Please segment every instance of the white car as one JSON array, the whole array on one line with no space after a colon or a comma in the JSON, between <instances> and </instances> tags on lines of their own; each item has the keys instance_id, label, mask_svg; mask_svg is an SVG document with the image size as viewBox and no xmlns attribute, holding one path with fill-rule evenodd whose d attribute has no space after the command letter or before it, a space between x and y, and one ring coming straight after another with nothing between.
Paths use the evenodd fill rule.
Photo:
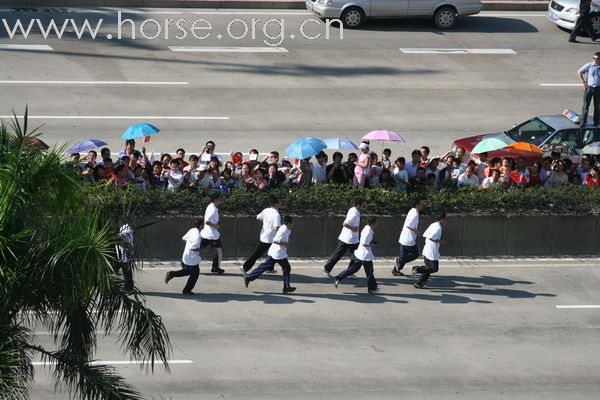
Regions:
<instances>
[{"instance_id":1,"label":"white car","mask_svg":"<svg viewBox=\"0 0 600 400\"><path fill-rule=\"evenodd\" d=\"M549 3L547 16L548 20L560 27L569 30L573 30L578 14L579 0L553 0ZM592 25L597 35L600 35L600 0L592 0L591 17Z\"/></svg>"},{"instance_id":2,"label":"white car","mask_svg":"<svg viewBox=\"0 0 600 400\"><path fill-rule=\"evenodd\" d=\"M367 18L414 18L433 17L434 23L438 29L449 29L454 26L459 16L478 14L482 8L481 0L306 0L306 8L322 19L340 19L346 28L359 28Z\"/></svg>"}]
</instances>

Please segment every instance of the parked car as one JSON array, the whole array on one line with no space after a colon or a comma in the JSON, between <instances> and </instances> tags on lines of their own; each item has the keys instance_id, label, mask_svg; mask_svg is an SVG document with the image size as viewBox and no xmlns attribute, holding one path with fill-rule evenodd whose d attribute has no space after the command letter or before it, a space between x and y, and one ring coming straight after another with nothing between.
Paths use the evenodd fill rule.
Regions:
<instances>
[{"instance_id":1,"label":"parked car","mask_svg":"<svg viewBox=\"0 0 600 400\"><path fill-rule=\"evenodd\" d=\"M491 136L507 136L514 141L532 143L541 148L547 156L551 151L558 151L569 157L573 162L577 163L581 162L582 148L589 144L600 141L600 128L592 125L592 118L588 116L588 122L582 127L566 116L568 109L561 114L537 116L519 124L506 131L479 135L457 140L452 144L452 152L458 147L463 147L469 155L472 150L481 140ZM496 157L517 157L521 154L501 149L487 154L489 159ZM540 159L540 156L526 155L526 160L530 163ZM478 158L478 154L471 156Z\"/></svg>"},{"instance_id":2,"label":"parked car","mask_svg":"<svg viewBox=\"0 0 600 400\"><path fill-rule=\"evenodd\" d=\"M455 25L458 17L480 13L482 6L481 0L315 0L306 0L306 8L322 19L340 19L346 28L357 28L364 24L367 18L415 18L432 17L437 28L442 29L450 29Z\"/></svg>"},{"instance_id":3,"label":"parked car","mask_svg":"<svg viewBox=\"0 0 600 400\"><path fill-rule=\"evenodd\" d=\"M552 0L548 6L547 18L551 22L562 28L572 31L575 25L579 6L579 0ZM592 0L591 19L592 25L597 35L600 35L600 0Z\"/></svg>"}]
</instances>

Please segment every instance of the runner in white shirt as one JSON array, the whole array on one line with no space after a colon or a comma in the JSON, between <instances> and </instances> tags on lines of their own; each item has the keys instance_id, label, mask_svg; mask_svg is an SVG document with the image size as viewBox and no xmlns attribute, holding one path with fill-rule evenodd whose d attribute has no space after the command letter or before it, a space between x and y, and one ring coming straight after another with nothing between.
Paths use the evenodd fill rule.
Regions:
<instances>
[{"instance_id":1,"label":"runner in white shirt","mask_svg":"<svg viewBox=\"0 0 600 400\"><path fill-rule=\"evenodd\" d=\"M419 257L418 247L416 241L417 237L420 233L418 229L419 225L420 212L423 206L423 201L419 199L414 201L412 208L407 215L399 238L400 248L399 256L395 259L395 265L392 271L392 275L397 276L401 276L405 275L401 271L404 267L406 263L413 261Z\"/></svg>"},{"instance_id":2,"label":"runner in white shirt","mask_svg":"<svg viewBox=\"0 0 600 400\"><path fill-rule=\"evenodd\" d=\"M212 260L212 265L211 272L217 274L223 274L224 270L220 267L222 260L222 244L220 238L219 226L220 219L218 205L219 207L221 201L219 193L215 193L210 196L211 203L207 206L204 217L204 228L200 231L202 240L201 247L203 248L209 245L217 250Z\"/></svg>"},{"instance_id":3,"label":"runner in white shirt","mask_svg":"<svg viewBox=\"0 0 600 400\"><path fill-rule=\"evenodd\" d=\"M272 244L274 236L281 225L281 218L278 210L281 208L281 203L279 199L273 196L269 198L271 207L264 209L261 213L257 215L256 219L262 223L262 228L260 234L259 244L254 252L244 263L240 268L244 276L253 267L257 260L265 254ZM274 267L267 272L275 272Z\"/></svg>"},{"instance_id":4,"label":"runner in white shirt","mask_svg":"<svg viewBox=\"0 0 600 400\"><path fill-rule=\"evenodd\" d=\"M282 268L283 272L283 294L292 293L297 289L290 285L290 276L291 268L288 259L287 249L289 245L289 239L293 225L293 218L290 216L284 216L283 221L284 225L280 226L275 235L272 243L269 249L267 259L244 277L245 286L248 287L250 282L255 280L267 270L274 267L275 263L279 264Z\"/></svg>"},{"instance_id":5,"label":"runner in white shirt","mask_svg":"<svg viewBox=\"0 0 600 400\"><path fill-rule=\"evenodd\" d=\"M352 263L347 269L336 276L334 285L337 288L340 283L347 277L354 274L359 271L362 266L364 268L367 279L368 294L374 294L379 292L373 271L373 264L374 256L372 250L374 231L377 225L376 217L369 217L368 221L368 225L363 228L360 235L360 243L354 254L355 258Z\"/></svg>"},{"instance_id":6,"label":"runner in white shirt","mask_svg":"<svg viewBox=\"0 0 600 400\"><path fill-rule=\"evenodd\" d=\"M348 211L341 230L336 248L328 260L323 268L323 272L327 277L331 277L331 271L336 264L346 252L349 249L352 253L351 259L348 267L350 267L354 258L353 252L357 249L359 242L359 233L361 215L360 212L365 210L366 206L365 200L361 198L355 198L353 202L354 206Z\"/></svg>"},{"instance_id":7,"label":"runner in white shirt","mask_svg":"<svg viewBox=\"0 0 600 400\"><path fill-rule=\"evenodd\" d=\"M441 244L445 242L442 238L442 226L446 220L446 214L444 213L439 216L436 222L432 223L424 233L425 243L423 250L423 254L425 265L421 266L413 267L412 271L414 279L419 278L414 286L420 289L425 288L425 284L429 278L431 274L437 272L439 268L439 262L440 254L439 249Z\"/></svg>"},{"instance_id":8,"label":"runner in white shirt","mask_svg":"<svg viewBox=\"0 0 600 400\"><path fill-rule=\"evenodd\" d=\"M202 229L204 225L204 221L201 217L197 222L195 227L189 230L182 238L186 243L181 262L182 268L179 270L167 272L165 278L165 285L174 277L190 276L183 290L183 295L193 295L192 289L193 289L198 279L199 273L199 265L201 261L201 257L199 253L201 250L201 241L200 229Z\"/></svg>"}]
</instances>

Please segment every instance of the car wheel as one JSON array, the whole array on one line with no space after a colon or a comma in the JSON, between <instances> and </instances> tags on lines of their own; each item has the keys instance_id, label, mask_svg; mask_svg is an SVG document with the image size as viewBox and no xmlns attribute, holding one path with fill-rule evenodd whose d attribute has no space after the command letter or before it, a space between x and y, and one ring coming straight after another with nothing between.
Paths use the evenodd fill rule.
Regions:
<instances>
[{"instance_id":1,"label":"car wheel","mask_svg":"<svg viewBox=\"0 0 600 400\"><path fill-rule=\"evenodd\" d=\"M358 28L364 24L365 18L365 14L361 8L355 7L351 7L347 9L342 13L341 19L345 27L351 29Z\"/></svg>"},{"instance_id":2,"label":"car wheel","mask_svg":"<svg viewBox=\"0 0 600 400\"><path fill-rule=\"evenodd\" d=\"M434 17L434 22L437 28L442 30L447 29L451 29L456 23L458 15L456 9L450 6L445 6L436 10Z\"/></svg>"},{"instance_id":3,"label":"car wheel","mask_svg":"<svg viewBox=\"0 0 600 400\"><path fill-rule=\"evenodd\" d=\"M600 13L596 13L591 16L591 23L597 37L600 36Z\"/></svg>"}]
</instances>

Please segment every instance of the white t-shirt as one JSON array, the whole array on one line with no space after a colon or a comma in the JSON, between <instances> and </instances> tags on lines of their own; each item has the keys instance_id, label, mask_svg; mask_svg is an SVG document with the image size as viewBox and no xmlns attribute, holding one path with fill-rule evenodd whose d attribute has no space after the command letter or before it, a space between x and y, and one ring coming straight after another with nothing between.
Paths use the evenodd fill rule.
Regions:
<instances>
[{"instance_id":1,"label":"white t-shirt","mask_svg":"<svg viewBox=\"0 0 600 400\"><path fill-rule=\"evenodd\" d=\"M275 235L272 243L268 251L268 256L271 256L273 259L278 260L286 259L288 257L287 252L287 248L277 244L274 242L281 243L289 243L289 238L292 231L285 225L280 226Z\"/></svg>"},{"instance_id":2,"label":"white t-shirt","mask_svg":"<svg viewBox=\"0 0 600 400\"><path fill-rule=\"evenodd\" d=\"M494 182L494 178L492 177L486 177L481 184L482 188L487 189L493 187L501 186L503 184L501 179L500 179L496 182Z\"/></svg>"},{"instance_id":3,"label":"white t-shirt","mask_svg":"<svg viewBox=\"0 0 600 400\"><path fill-rule=\"evenodd\" d=\"M264 209L260 214L257 215L257 220L262 220L262 226L260 234L260 241L263 243L272 243L275 235L278 229L281 225L281 220L280 215L278 210L272 207Z\"/></svg>"},{"instance_id":4,"label":"white t-shirt","mask_svg":"<svg viewBox=\"0 0 600 400\"><path fill-rule=\"evenodd\" d=\"M203 230L202 228L201 234L202 238L212 240L216 240L220 238L220 233L217 229L210 226L205 222L209 222L215 224L219 224L219 211L217 207L211 202L206 209L204 217L205 224Z\"/></svg>"},{"instance_id":5,"label":"white t-shirt","mask_svg":"<svg viewBox=\"0 0 600 400\"><path fill-rule=\"evenodd\" d=\"M409 228L418 229L419 223L419 219L420 215L416 208L412 208L407 215L399 239L399 243L404 246L413 246L416 244L417 234Z\"/></svg>"},{"instance_id":6,"label":"white t-shirt","mask_svg":"<svg viewBox=\"0 0 600 400\"><path fill-rule=\"evenodd\" d=\"M191 266L200 265L201 257L197 251L192 251L192 249L199 249L201 244L201 238L200 231L196 228L192 228L181 238L186 242L184 252L182 258L182 262L187 265Z\"/></svg>"},{"instance_id":7,"label":"white t-shirt","mask_svg":"<svg viewBox=\"0 0 600 400\"><path fill-rule=\"evenodd\" d=\"M354 252L354 256L358 259L362 261L373 261L374 257L371 246L371 243L373 239L374 231L369 225L366 225L361 232L360 237L360 243L358 247ZM364 247L368 245L370 247Z\"/></svg>"},{"instance_id":8,"label":"white t-shirt","mask_svg":"<svg viewBox=\"0 0 600 400\"><path fill-rule=\"evenodd\" d=\"M359 239L358 230L360 226L360 220L361 216L360 213L356 207L352 207L348 212L343 224L352 226L357 230L354 232L344 226L342 229L338 239L343 242L347 244L354 244L359 243Z\"/></svg>"},{"instance_id":9,"label":"white t-shirt","mask_svg":"<svg viewBox=\"0 0 600 400\"><path fill-rule=\"evenodd\" d=\"M326 169L327 165L320 165L318 162L314 162L311 167L312 171L312 183L324 183L326 179Z\"/></svg>"},{"instance_id":10,"label":"white t-shirt","mask_svg":"<svg viewBox=\"0 0 600 400\"><path fill-rule=\"evenodd\" d=\"M474 173L469 178L466 173L463 173L459 176L458 181L458 186L470 186L477 185L479 184L479 180L478 176Z\"/></svg>"},{"instance_id":11,"label":"white t-shirt","mask_svg":"<svg viewBox=\"0 0 600 400\"><path fill-rule=\"evenodd\" d=\"M436 240L440 240L442 235L442 225L438 222L433 222L423 234L426 239L422 254L423 256L432 261L439 260L440 256L439 249L441 244L431 241L430 239Z\"/></svg>"},{"instance_id":12,"label":"white t-shirt","mask_svg":"<svg viewBox=\"0 0 600 400\"><path fill-rule=\"evenodd\" d=\"M178 171L173 172L171 171L168 175L168 184L167 188L170 190L175 190L179 188L182 185L183 181L183 173L182 173Z\"/></svg>"}]
</instances>

